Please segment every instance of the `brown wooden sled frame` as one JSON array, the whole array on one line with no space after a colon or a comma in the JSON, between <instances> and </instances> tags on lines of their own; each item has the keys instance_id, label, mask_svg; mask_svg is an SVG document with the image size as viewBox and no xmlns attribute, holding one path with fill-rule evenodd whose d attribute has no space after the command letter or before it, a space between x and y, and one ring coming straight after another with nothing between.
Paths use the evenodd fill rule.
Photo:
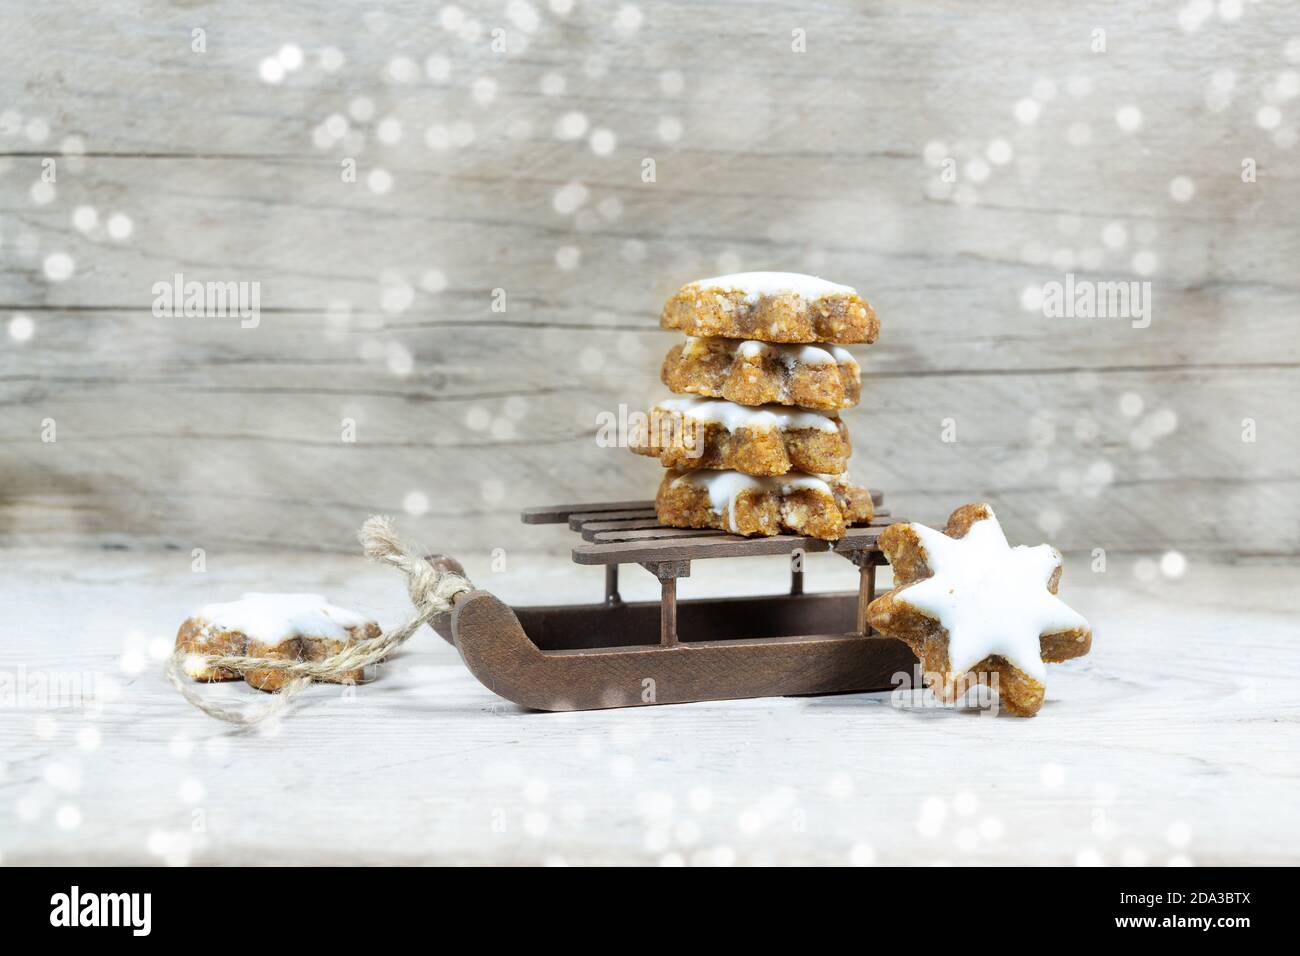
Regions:
<instances>
[{"instance_id":1,"label":"brown wooden sled frame","mask_svg":"<svg viewBox=\"0 0 1300 956\"><path fill-rule=\"evenodd\" d=\"M459 595L453 610L433 620L434 630L456 646L468 668L489 690L524 707L550 712L726 699L889 689L894 674L910 671L916 659L904 643L874 635L866 621L866 606L875 595L875 570L885 561L876 540L891 520L876 495L877 515L870 525L851 528L835 543L797 535L747 538L718 531L669 528L659 524L651 501L633 501L531 508L521 514L525 524L567 523L585 541L571 553L576 564L605 566L605 598L601 604L512 608L485 590ZM791 554L790 592L772 596L677 601L677 578L689 576L693 559ZM860 568L857 593L804 594L802 561L793 556L826 551L840 554ZM618 591L620 565L636 563L650 571L661 583L660 602L623 602Z\"/></svg>"}]
</instances>

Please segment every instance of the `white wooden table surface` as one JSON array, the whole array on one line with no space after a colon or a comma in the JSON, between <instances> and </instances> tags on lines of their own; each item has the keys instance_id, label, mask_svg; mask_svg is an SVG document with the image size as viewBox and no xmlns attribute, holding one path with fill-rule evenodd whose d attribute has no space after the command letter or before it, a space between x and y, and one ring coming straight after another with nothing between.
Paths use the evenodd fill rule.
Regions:
<instances>
[{"instance_id":1,"label":"white wooden table surface","mask_svg":"<svg viewBox=\"0 0 1300 956\"><path fill-rule=\"evenodd\" d=\"M743 701L555 715L522 712L479 686L441 638L423 632L349 700L335 687L319 687L273 730L240 734L190 708L162 678L160 661L178 624L195 605L254 589L314 589L396 624L408 611L402 581L392 572L337 555L226 556L203 574L190 573L188 554L129 555L108 551L0 551L0 595L8 614L1 672L15 678L85 672L96 703L49 708L10 696L0 723L0 852L5 863L703 863L1300 863L1300 825L1294 811L1300 749L1296 608L1300 574L1295 567L1191 564L1177 580L1116 559L1104 575L1070 562L1061 594L1090 618L1097 632L1092 656L1050 669L1047 704L1032 721L892 707L887 693ZM547 557L514 554L505 574L468 559L476 583L517 604L589 600L600 592L599 573ZM682 595L776 591L784 584L783 561L747 563L699 562ZM810 560L809 589L852 587L853 568L821 554ZM634 567L624 574L625 597L652 597L653 579ZM261 700L244 685L224 685L209 692Z\"/></svg>"}]
</instances>

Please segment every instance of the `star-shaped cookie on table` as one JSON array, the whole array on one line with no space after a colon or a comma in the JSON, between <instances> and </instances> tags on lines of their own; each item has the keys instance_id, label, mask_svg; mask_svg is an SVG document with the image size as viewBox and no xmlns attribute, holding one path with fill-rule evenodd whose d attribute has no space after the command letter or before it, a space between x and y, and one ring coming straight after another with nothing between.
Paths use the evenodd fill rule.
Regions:
<instances>
[{"instance_id":1,"label":"star-shaped cookie on table","mask_svg":"<svg viewBox=\"0 0 1300 956\"><path fill-rule=\"evenodd\" d=\"M1091 646L1091 631L1085 619L1055 596L1063 567L1060 553L1048 545L1010 547L992 509L987 504L967 504L953 511L943 532L915 523L893 524L883 531L878 543L893 567L895 587L869 604L868 621L880 633L903 640L920 659L927 683L944 702L953 702L978 681L991 685L994 674L1001 705L1017 716L1032 716L1040 709L1045 691L1046 662L1057 662L1086 654Z\"/></svg>"},{"instance_id":2,"label":"star-shaped cookie on table","mask_svg":"<svg viewBox=\"0 0 1300 956\"><path fill-rule=\"evenodd\" d=\"M247 593L237 601L206 605L181 624L175 643L176 650L185 655L181 670L194 681L209 682L245 679L252 686L265 691L277 691L294 679L284 671L265 667L249 669L243 672L208 665L207 656L246 656L278 660L321 661L382 633L378 624L359 613L330 604L321 595L290 593ZM361 668L325 680L341 683L362 683L366 676Z\"/></svg>"}]
</instances>

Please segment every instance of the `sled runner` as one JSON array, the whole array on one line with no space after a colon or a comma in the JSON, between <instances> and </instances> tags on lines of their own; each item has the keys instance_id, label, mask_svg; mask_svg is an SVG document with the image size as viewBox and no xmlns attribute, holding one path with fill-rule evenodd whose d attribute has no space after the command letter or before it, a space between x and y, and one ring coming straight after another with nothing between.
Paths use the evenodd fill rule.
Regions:
<instances>
[{"instance_id":1,"label":"sled runner","mask_svg":"<svg viewBox=\"0 0 1300 956\"><path fill-rule=\"evenodd\" d=\"M794 535L747 538L718 531L671 528L659 525L652 501L635 501L531 508L522 513L524 524L566 523L584 539L571 553L575 563L605 567L605 598L600 604L511 608L484 589L459 595L453 611L433 619L434 630L456 646L472 674L493 692L524 707L550 712L768 696L780 696L890 689L892 674L910 671L916 659L903 642L873 635L866 621L866 606L875 595L875 571L885 560L877 545L878 535L893 519L879 506L870 525L850 528L838 542ZM788 594L677 601L676 579L689 576L693 560L798 553L832 551L852 561L861 571L857 593L804 594L802 563L793 561ZM661 601L624 603L618 591L620 565L637 563L660 579Z\"/></svg>"}]
</instances>

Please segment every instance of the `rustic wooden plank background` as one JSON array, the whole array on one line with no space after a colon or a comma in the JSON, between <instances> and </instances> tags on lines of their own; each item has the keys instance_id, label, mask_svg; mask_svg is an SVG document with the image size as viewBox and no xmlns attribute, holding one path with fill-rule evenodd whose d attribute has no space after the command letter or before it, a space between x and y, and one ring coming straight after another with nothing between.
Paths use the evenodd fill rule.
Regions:
<instances>
[{"instance_id":1,"label":"rustic wooden plank background","mask_svg":"<svg viewBox=\"0 0 1300 956\"><path fill-rule=\"evenodd\" d=\"M655 327L659 304L680 282L722 270L776 268L809 271L861 287L883 317L880 343L856 350L868 378L862 407L849 413L859 479L888 492L897 511L939 520L958 502L991 499L1016 537L1051 537L1065 549L1294 557L1300 540L1296 397L1300 382L1296 137L1300 9L1288 3L1223 4L1206 17L1198 4L820 2L811 10L761 2L380 4L89 2L34 4L3 0L0 63L0 369L0 541L9 544L353 550L353 530L370 511L415 511L404 523L427 539L475 554L500 545L563 550L566 536L516 528L521 505L648 494L657 479L652 462L595 444L595 413L658 396L657 363L674 338ZM1154 288L1153 323L1045 318L1022 307L1022 292L1069 272L1095 280L1150 279ZM154 318L152 285L180 272L188 279L261 283L263 316L254 330L225 318ZM290 44L305 61L273 84L260 71ZM939 161L954 158L958 182L941 182ZM358 182L341 181L343 158L357 160ZM375 169L392 175L388 192L369 188ZM506 289L507 312L491 312L492 289ZM956 419L957 442L940 441L943 419ZM356 419L356 443L341 441L342 419ZM1174 198L1176 176L1192 181L1191 198ZM1141 117L1125 130L1116 115L1131 105ZM565 122L588 129L576 140L557 136ZM641 182L643 159L656 160L656 182ZM807 53L791 50L794 29L806 31ZM1255 161L1257 182L1242 182L1242 160ZM41 441L44 419L56 422L57 442ZM1245 418L1256 422L1257 442L1242 442ZM492 30L504 30L506 52L492 51ZM57 182L39 185L51 157Z\"/></svg>"}]
</instances>

